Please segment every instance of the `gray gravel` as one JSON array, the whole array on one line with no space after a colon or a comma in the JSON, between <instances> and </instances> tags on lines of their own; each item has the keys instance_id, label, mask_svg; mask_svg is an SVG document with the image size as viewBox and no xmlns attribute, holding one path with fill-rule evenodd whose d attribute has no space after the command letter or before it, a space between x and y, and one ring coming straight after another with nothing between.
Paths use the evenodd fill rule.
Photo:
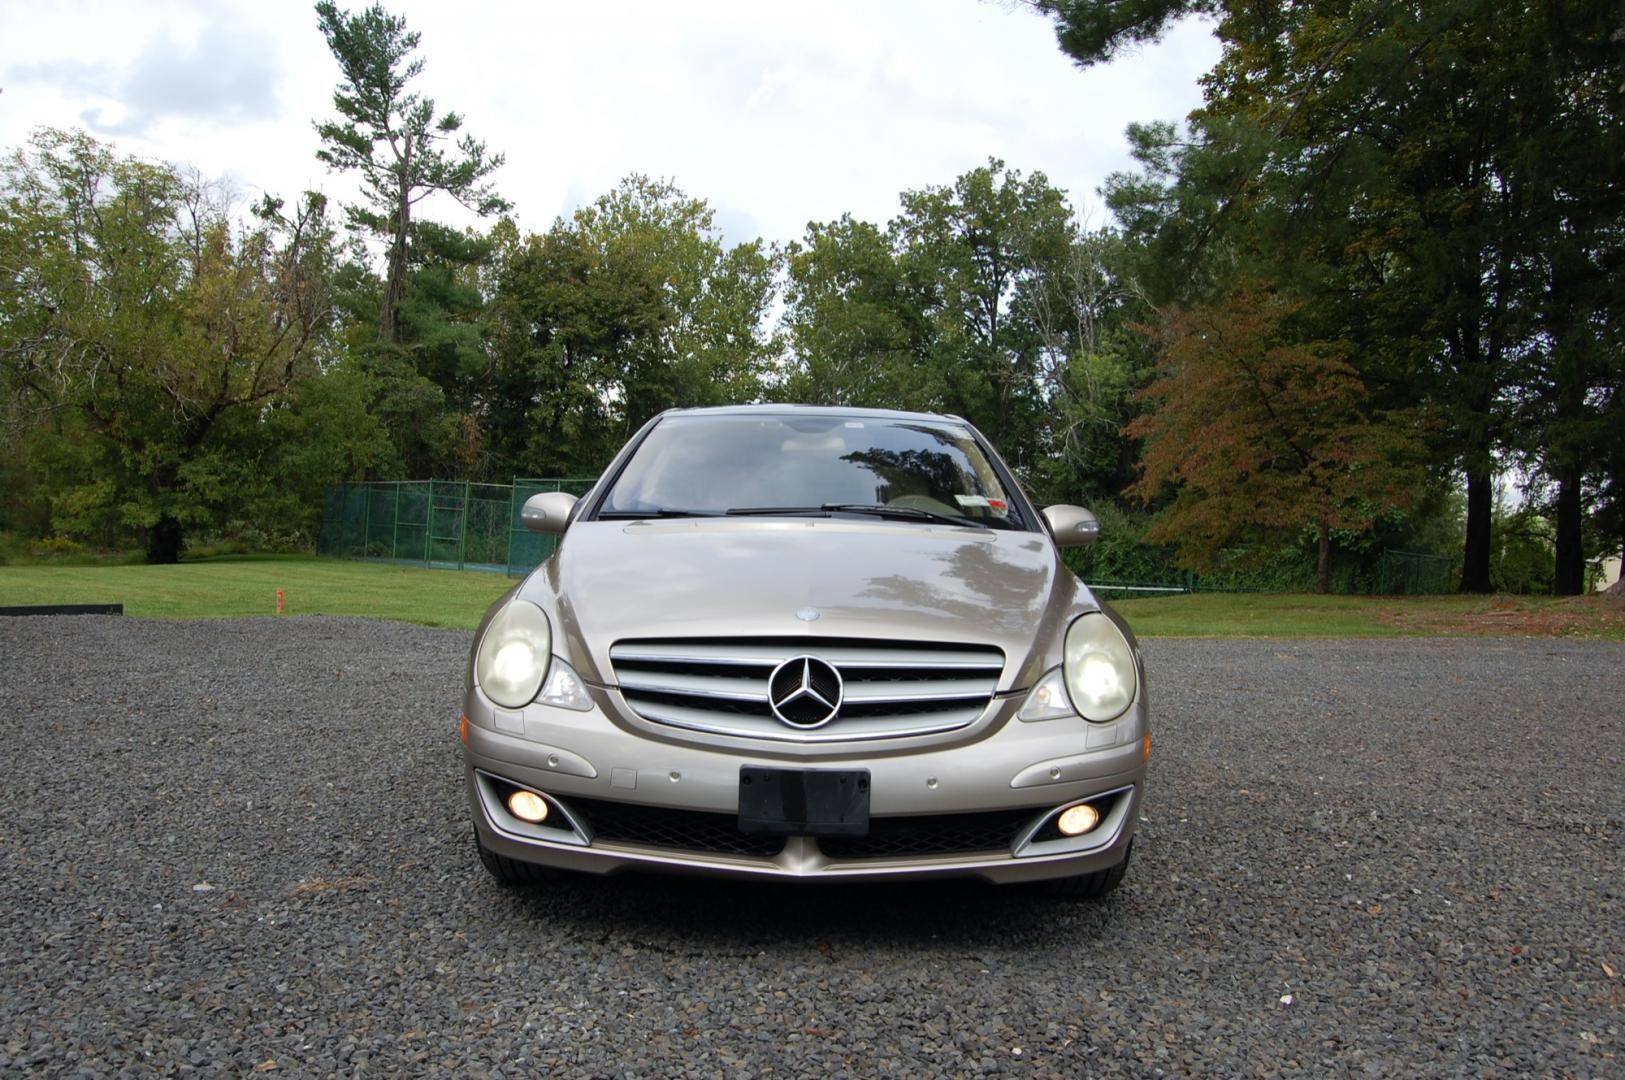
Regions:
<instances>
[{"instance_id":1,"label":"gray gravel","mask_svg":"<svg viewBox=\"0 0 1625 1080\"><path fill-rule=\"evenodd\" d=\"M86 617L0 619L0 712L9 727L0 819L0 1073L219 1075L277 1068L274 1075L428 1073L517 1076L783 1075L1526 1074L1625 1075L1625 896L1620 823L1625 731L1625 645L1561 641L1149 642L1156 744L1144 827L1128 882L1108 903L1091 906L977 885L794 889L653 878L573 879L527 895L489 883L475 859L452 729L467 634L348 619L269 619L189 624Z\"/></svg>"}]
</instances>

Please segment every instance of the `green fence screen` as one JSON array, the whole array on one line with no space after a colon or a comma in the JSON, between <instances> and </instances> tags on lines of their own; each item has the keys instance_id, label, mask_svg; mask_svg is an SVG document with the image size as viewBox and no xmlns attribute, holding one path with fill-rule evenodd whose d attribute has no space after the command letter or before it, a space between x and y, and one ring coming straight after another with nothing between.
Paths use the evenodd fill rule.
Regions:
<instances>
[{"instance_id":1,"label":"green fence screen","mask_svg":"<svg viewBox=\"0 0 1625 1080\"><path fill-rule=\"evenodd\" d=\"M593 478L521 478L510 484L487 484L458 481L408 481L331 485L327 490L318 549L322 554L438 567L488 570L514 575L525 573L548 557L556 547L556 538L532 533L522 526L521 509L531 495L554 490L582 495L595 483Z\"/></svg>"},{"instance_id":2,"label":"green fence screen","mask_svg":"<svg viewBox=\"0 0 1625 1080\"><path fill-rule=\"evenodd\" d=\"M554 553L558 538L525 530L521 517L522 506L531 495L558 490L581 496L594 484L595 478L516 478L512 484L486 484L457 481L410 481L331 485L327 490L318 549L322 554L448 568L489 570L515 576L526 573ZM1351 591L1406 595L1452 592L1456 566L1451 558L1387 549L1380 554L1373 569L1362 575ZM1090 586L1110 597L1144 597L1202 591L1247 592L1232 581L1204 581L1190 574L1176 580L1155 582L1089 581Z\"/></svg>"},{"instance_id":3,"label":"green fence screen","mask_svg":"<svg viewBox=\"0 0 1625 1080\"><path fill-rule=\"evenodd\" d=\"M1456 562L1450 557L1385 549L1378 560L1373 591L1381 595L1414 595L1445 594L1455 591L1456 577Z\"/></svg>"},{"instance_id":4,"label":"green fence screen","mask_svg":"<svg viewBox=\"0 0 1625 1080\"><path fill-rule=\"evenodd\" d=\"M1373 561L1362 566L1346 565L1339 567L1334 561L1331 588L1334 594L1405 595L1447 594L1454 591L1458 573L1457 563L1452 557L1385 549ZM1154 581L1132 581L1086 578L1085 583L1093 590L1111 598L1145 598L1201 592L1230 593L1305 591L1312 587L1312 566L1304 565L1302 581L1252 583L1223 575L1205 578L1191 573L1182 573L1171 579Z\"/></svg>"}]
</instances>

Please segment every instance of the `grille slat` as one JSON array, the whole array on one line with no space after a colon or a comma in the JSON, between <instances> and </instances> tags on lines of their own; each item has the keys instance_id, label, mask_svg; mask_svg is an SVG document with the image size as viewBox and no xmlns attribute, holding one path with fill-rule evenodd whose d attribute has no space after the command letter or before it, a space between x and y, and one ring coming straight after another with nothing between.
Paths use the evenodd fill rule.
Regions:
<instances>
[{"instance_id":1,"label":"grille slat","mask_svg":"<svg viewBox=\"0 0 1625 1080\"><path fill-rule=\"evenodd\" d=\"M660 693L679 693L744 701L760 702L765 708L768 701L766 678L760 680L674 673L625 671L618 675L622 690L644 690Z\"/></svg>"},{"instance_id":2,"label":"grille slat","mask_svg":"<svg viewBox=\"0 0 1625 1080\"><path fill-rule=\"evenodd\" d=\"M1003 664L1002 652L994 648L934 647L928 644L913 646L907 643L869 642L835 642L831 639L790 639L761 643L742 638L736 642L631 642L615 644L611 654L614 660L678 663L720 663L764 665L771 668L787 658L815 648L819 657L841 668L890 667L933 669L967 669L1001 671Z\"/></svg>"},{"instance_id":3,"label":"grille slat","mask_svg":"<svg viewBox=\"0 0 1625 1080\"><path fill-rule=\"evenodd\" d=\"M925 680L910 679L905 681L847 682L844 700L853 703L896 703L964 699L986 699L990 692L986 679L963 679Z\"/></svg>"},{"instance_id":4,"label":"grille slat","mask_svg":"<svg viewBox=\"0 0 1625 1080\"><path fill-rule=\"evenodd\" d=\"M994 647L843 639L792 638L784 639L728 639L620 642L609 651L616 680L629 706L645 719L687 729L769 740L808 743L900 737L949 731L973 723L989 705L1003 669L1003 653ZM774 669L788 659L810 655L838 669L844 685L842 705L834 720L816 729L799 729L783 723L772 713L769 682Z\"/></svg>"}]
</instances>

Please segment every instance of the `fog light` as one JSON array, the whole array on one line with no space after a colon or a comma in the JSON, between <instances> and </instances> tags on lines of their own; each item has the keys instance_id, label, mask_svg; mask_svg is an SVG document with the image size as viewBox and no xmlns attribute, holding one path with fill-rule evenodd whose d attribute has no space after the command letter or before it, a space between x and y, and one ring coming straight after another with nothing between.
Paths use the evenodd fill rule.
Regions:
<instances>
[{"instance_id":1,"label":"fog light","mask_svg":"<svg viewBox=\"0 0 1625 1080\"><path fill-rule=\"evenodd\" d=\"M1057 818L1057 827L1062 834L1073 837L1087 833L1099 824L1100 814L1090 804L1078 804L1063 811Z\"/></svg>"},{"instance_id":2,"label":"fog light","mask_svg":"<svg viewBox=\"0 0 1625 1080\"><path fill-rule=\"evenodd\" d=\"M507 808L514 817L527 823L538 824L544 821L548 815L548 805L541 796L531 791L520 789L515 791L507 798Z\"/></svg>"}]
</instances>

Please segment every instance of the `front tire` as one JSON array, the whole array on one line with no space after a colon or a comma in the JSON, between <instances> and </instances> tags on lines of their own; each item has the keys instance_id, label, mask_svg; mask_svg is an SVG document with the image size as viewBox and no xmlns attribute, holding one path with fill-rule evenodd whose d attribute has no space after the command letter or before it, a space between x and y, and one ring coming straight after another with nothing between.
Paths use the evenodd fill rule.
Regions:
<instances>
[{"instance_id":1,"label":"front tire","mask_svg":"<svg viewBox=\"0 0 1625 1080\"><path fill-rule=\"evenodd\" d=\"M1120 863L1103 870L1056 880L1046 883L1047 892L1054 897L1091 901L1102 899L1117 888L1125 876L1132 855L1133 841L1131 840Z\"/></svg>"}]
</instances>

